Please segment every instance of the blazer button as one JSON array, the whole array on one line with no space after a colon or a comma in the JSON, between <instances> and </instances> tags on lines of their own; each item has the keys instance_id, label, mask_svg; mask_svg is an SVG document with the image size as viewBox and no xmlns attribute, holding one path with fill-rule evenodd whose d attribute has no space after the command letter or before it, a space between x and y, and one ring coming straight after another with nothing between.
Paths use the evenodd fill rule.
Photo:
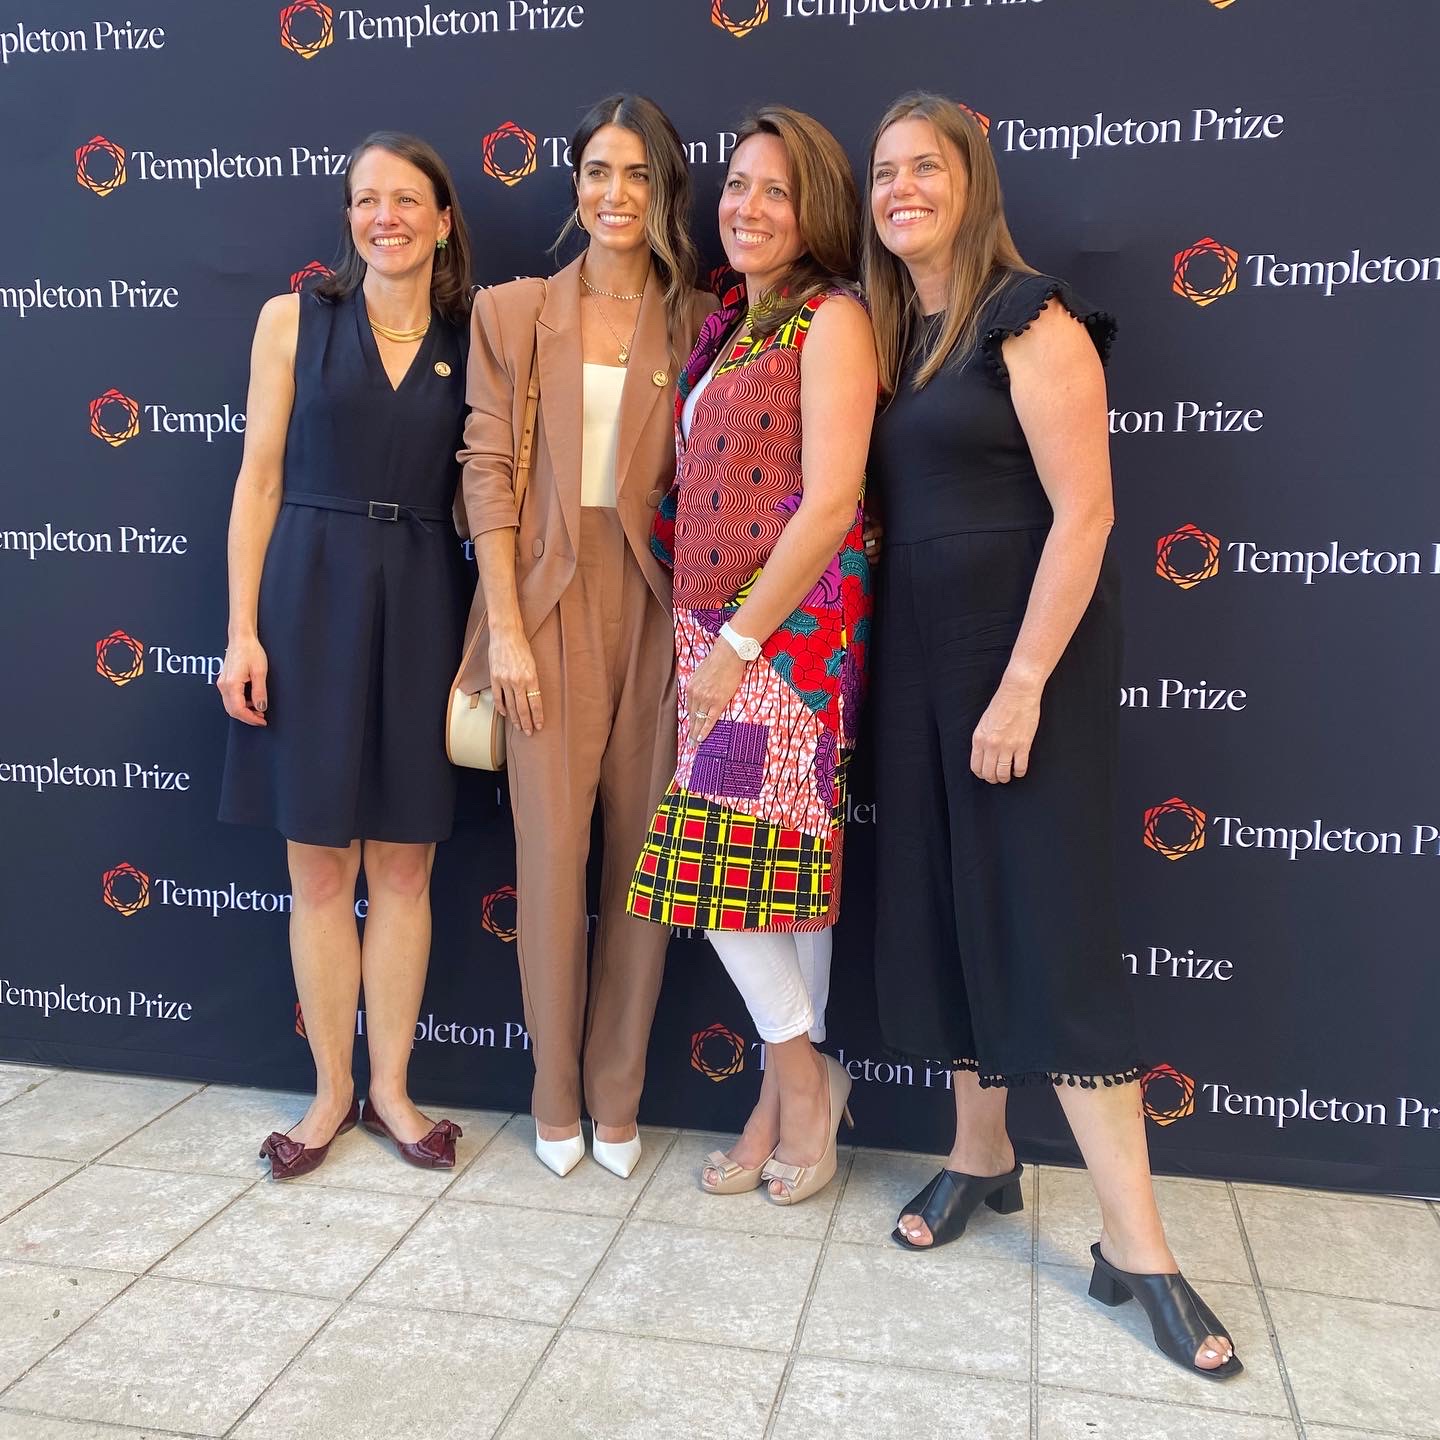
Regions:
<instances>
[{"instance_id":1,"label":"blazer button","mask_svg":"<svg viewBox=\"0 0 1440 1440\"><path fill-rule=\"evenodd\" d=\"M537 538L532 543L532 555L538 559L543 555L545 546L542 539Z\"/></svg>"},{"instance_id":2,"label":"blazer button","mask_svg":"<svg viewBox=\"0 0 1440 1440\"><path fill-rule=\"evenodd\" d=\"M657 508L664 497L664 492L659 489L652 489L645 497L647 505L652 508Z\"/></svg>"}]
</instances>

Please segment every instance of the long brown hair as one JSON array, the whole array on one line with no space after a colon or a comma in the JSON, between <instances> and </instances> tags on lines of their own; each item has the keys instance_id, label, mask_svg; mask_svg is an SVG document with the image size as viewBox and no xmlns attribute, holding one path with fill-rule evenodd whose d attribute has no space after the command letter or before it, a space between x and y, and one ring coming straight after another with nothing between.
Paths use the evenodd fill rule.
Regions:
<instances>
[{"instance_id":1,"label":"long brown hair","mask_svg":"<svg viewBox=\"0 0 1440 1440\"><path fill-rule=\"evenodd\" d=\"M449 169L434 148L415 136L393 131L375 131L360 142L351 153L346 169L340 245L333 273L315 286L315 293L331 301L347 298L362 284L367 266L354 245L348 214L352 202L351 175L357 162L371 149L382 149L418 168L431 183L439 209L451 211L451 227L446 246L436 251L431 280L431 306L453 324L466 325L470 312L472 255L470 239Z\"/></svg>"},{"instance_id":2,"label":"long brown hair","mask_svg":"<svg viewBox=\"0 0 1440 1440\"><path fill-rule=\"evenodd\" d=\"M964 211L954 240L943 323L915 375L914 389L923 388L953 356L966 354L975 342L980 310L1011 272L1035 273L1018 253L1005 217L999 177L988 140L973 114L956 101L923 90L902 96L889 107L876 127L866 158L867 201L863 209L863 279L875 332L881 391L894 394L919 311L914 285L903 262L883 246L867 196L872 185L876 147L885 131L901 120L915 118L930 121L942 143L953 147L969 180Z\"/></svg>"},{"instance_id":3,"label":"long brown hair","mask_svg":"<svg viewBox=\"0 0 1440 1440\"><path fill-rule=\"evenodd\" d=\"M859 232L857 222L859 199L849 160L836 138L813 117L784 105L767 105L749 114L736 132L736 152L745 140L763 134L779 139L786 153L798 228L804 249L767 296L750 296L753 332L762 336L775 332L816 296L837 286L853 289L858 275Z\"/></svg>"},{"instance_id":4,"label":"long brown hair","mask_svg":"<svg viewBox=\"0 0 1440 1440\"><path fill-rule=\"evenodd\" d=\"M672 122L657 104L641 94L619 93L600 100L584 115L571 141L572 176L577 185L584 152L598 131L609 124L630 130L642 140L651 175L650 200L644 226L654 265L662 283L671 349L680 354L689 346L688 317L691 291L695 288L700 259L689 230L692 195L691 173L682 141ZM556 251L579 228L578 208L567 219L554 244Z\"/></svg>"}]
</instances>

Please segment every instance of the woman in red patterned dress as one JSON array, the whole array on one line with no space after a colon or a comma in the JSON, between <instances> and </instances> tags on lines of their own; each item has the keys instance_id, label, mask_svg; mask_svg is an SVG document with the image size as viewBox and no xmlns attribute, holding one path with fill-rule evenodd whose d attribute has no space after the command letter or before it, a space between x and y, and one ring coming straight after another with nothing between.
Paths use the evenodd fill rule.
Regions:
<instances>
[{"instance_id":1,"label":"woman in red patterned dress","mask_svg":"<svg viewBox=\"0 0 1440 1440\"><path fill-rule=\"evenodd\" d=\"M850 1087L846 1072L811 1043L823 1038L832 924L838 911L845 758L855 741L870 605L862 538L863 472L876 396L876 363L870 322L855 294L858 201L848 161L834 137L807 115L777 105L760 110L741 127L718 208L722 245L742 281L708 322L677 386L678 465L675 485L657 515L655 550L673 569L679 700L679 763L639 859L629 898L631 912L658 923L703 928L740 991L767 1051L760 1099L735 1147L710 1155L700 1181L712 1193L738 1193L768 1181L771 1200L790 1205L822 1188L835 1172L835 1134Z\"/></svg>"}]
</instances>

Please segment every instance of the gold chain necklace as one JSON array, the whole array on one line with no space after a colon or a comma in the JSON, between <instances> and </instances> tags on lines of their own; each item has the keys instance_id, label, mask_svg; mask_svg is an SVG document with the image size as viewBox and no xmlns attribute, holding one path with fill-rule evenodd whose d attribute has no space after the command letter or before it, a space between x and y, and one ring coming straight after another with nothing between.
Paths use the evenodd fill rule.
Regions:
<instances>
[{"instance_id":1,"label":"gold chain necklace","mask_svg":"<svg viewBox=\"0 0 1440 1440\"><path fill-rule=\"evenodd\" d=\"M367 319L372 331L395 343L411 343L424 337L430 326L430 318L426 320L425 324L414 330L402 330L392 329L381 324L370 317L367 309Z\"/></svg>"},{"instance_id":2,"label":"gold chain necklace","mask_svg":"<svg viewBox=\"0 0 1440 1440\"><path fill-rule=\"evenodd\" d=\"M595 295L618 301L632 302L643 299L643 291L635 294L625 294L607 291L596 286L589 281L582 268L579 273L582 283L589 292Z\"/></svg>"}]
</instances>

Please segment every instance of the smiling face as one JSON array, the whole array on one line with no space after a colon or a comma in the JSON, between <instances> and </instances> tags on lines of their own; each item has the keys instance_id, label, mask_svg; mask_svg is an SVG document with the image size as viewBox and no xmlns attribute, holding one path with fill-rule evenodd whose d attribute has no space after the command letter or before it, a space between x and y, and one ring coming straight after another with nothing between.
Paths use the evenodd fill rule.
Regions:
<instances>
[{"instance_id":1,"label":"smiling face","mask_svg":"<svg viewBox=\"0 0 1440 1440\"><path fill-rule=\"evenodd\" d=\"M419 168L387 150L377 147L367 150L350 170L350 202L347 211L352 240L361 258L376 272L395 279L412 273L433 262L437 240L450 234L451 216L448 208L440 209L431 180Z\"/></svg>"},{"instance_id":2,"label":"smiling face","mask_svg":"<svg viewBox=\"0 0 1440 1440\"><path fill-rule=\"evenodd\" d=\"M957 149L940 135L928 118L914 117L898 120L881 134L876 144L871 174L870 206L872 218L881 243L913 272L948 267L966 205L969 179Z\"/></svg>"},{"instance_id":3,"label":"smiling face","mask_svg":"<svg viewBox=\"0 0 1440 1440\"><path fill-rule=\"evenodd\" d=\"M646 222L651 204L651 172L643 139L633 131L612 123L597 130L584 149L575 178L579 221L591 237L591 243L613 252L628 253L647 245Z\"/></svg>"},{"instance_id":4,"label":"smiling face","mask_svg":"<svg viewBox=\"0 0 1440 1440\"><path fill-rule=\"evenodd\" d=\"M747 278L747 287L753 299L773 287L789 266L804 253L788 158L784 143L776 136L763 133L750 136L735 149L721 194L718 213L721 241L730 265Z\"/></svg>"}]
</instances>

